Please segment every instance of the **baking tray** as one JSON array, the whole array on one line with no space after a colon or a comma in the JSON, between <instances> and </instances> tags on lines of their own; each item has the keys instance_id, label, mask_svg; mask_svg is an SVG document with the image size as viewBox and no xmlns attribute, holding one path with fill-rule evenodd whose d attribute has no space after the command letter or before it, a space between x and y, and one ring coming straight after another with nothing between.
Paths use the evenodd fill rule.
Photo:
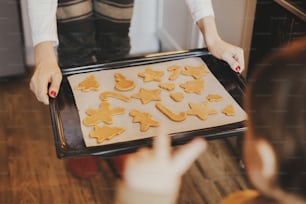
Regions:
<instances>
[{"instance_id":1,"label":"baking tray","mask_svg":"<svg viewBox=\"0 0 306 204\"><path fill-rule=\"evenodd\" d=\"M94 155L98 155L106 157L114 156L131 152L142 146L150 146L152 143L152 138L148 138L94 147L86 147L84 142L80 124L80 120L78 112L71 89L67 77L73 74L85 73L103 70L129 67L169 61L193 57L200 57L204 61L211 71L228 92L237 102L241 107L245 85L245 80L238 74L232 71L226 63L213 57L206 49L195 49L182 51L161 53L130 58L117 61L111 61L101 64L62 69L63 79L60 89L59 94L56 99L50 99L50 110L55 142L56 150L58 158L67 158ZM235 135L242 135L245 130L244 121L236 123L215 127L172 134L172 145L184 144L197 136L201 136L207 139L212 139L228 137Z\"/></svg>"}]
</instances>

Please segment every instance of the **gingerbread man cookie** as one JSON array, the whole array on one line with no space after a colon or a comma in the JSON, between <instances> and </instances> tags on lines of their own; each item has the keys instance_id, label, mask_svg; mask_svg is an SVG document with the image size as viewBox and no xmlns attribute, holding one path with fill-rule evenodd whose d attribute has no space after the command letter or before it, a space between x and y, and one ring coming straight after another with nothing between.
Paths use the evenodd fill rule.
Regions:
<instances>
[{"instance_id":1,"label":"gingerbread man cookie","mask_svg":"<svg viewBox=\"0 0 306 204\"><path fill-rule=\"evenodd\" d=\"M133 122L136 123L140 123L140 131L143 132L147 131L150 127L157 127L159 126L159 122L155 120L152 119L152 115L150 113L138 111L139 110L131 110L129 114L133 117Z\"/></svg>"},{"instance_id":2,"label":"gingerbread man cookie","mask_svg":"<svg viewBox=\"0 0 306 204\"><path fill-rule=\"evenodd\" d=\"M92 126L98 124L99 122L103 122L108 124L112 124L113 121L112 118L113 115L123 114L125 110L125 109L120 107L114 108L110 108L110 104L108 102L104 101L102 102L101 103L99 109L91 109L91 108L86 110L87 117L83 119L83 124L87 126Z\"/></svg>"}]
</instances>

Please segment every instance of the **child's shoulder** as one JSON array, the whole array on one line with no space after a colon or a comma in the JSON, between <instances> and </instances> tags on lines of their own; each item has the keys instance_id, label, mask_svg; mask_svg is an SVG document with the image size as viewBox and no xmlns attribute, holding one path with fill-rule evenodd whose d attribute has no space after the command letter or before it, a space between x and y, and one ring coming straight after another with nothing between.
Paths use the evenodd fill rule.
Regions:
<instances>
[{"instance_id":1,"label":"child's shoulder","mask_svg":"<svg viewBox=\"0 0 306 204\"><path fill-rule=\"evenodd\" d=\"M231 194L224 199L221 203L222 204L250 204L259 197L260 197L260 193L258 191L254 190L241 190L243 191L238 191Z\"/></svg>"},{"instance_id":2,"label":"child's shoulder","mask_svg":"<svg viewBox=\"0 0 306 204\"><path fill-rule=\"evenodd\" d=\"M243 190L231 194L224 199L221 203L222 204L275 204L277 203L273 200L260 194L258 191L254 190Z\"/></svg>"},{"instance_id":3,"label":"child's shoulder","mask_svg":"<svg viewBox=\"0 0 306 204\"><path fill-rule=\"evenodd\" d=\"M231 194L224 199L221 203L222 204L234 204L232 203L239 204L245 204L250 202L248 201L251 201L257 198L261 194L258 191L254 190L241 190L243 191L238 191Z\"/></svg>"}]
</instances>

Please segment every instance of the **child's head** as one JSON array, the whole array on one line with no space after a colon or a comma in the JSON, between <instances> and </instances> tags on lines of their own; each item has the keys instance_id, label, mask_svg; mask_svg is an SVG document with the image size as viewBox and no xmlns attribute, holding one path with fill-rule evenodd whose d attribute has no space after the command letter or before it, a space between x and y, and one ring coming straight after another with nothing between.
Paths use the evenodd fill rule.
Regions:
<instances>
[{"instance_id":1,"label":"child's head","mask_svg":"<svg viewBox=\"0 0 306 204\"><path fill-rule=\"evenodd\" d=\"M306 39L302 39L286 47L280 49L258 67L255 74L250 79L245 102L248 118L247 126L248 130L245 138L244 149L244 159L249 177L253 184L263 193L274 198L285 193L301 197L306 200Z\"/></svg>"}]
</instances>

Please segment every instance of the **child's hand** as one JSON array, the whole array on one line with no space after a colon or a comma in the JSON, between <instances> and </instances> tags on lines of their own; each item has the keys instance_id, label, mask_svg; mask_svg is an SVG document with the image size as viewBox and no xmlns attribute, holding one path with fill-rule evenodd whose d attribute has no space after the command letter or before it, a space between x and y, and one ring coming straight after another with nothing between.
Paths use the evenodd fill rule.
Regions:
<instances>
[{"instance_id":1,"label":"child's hand","mask_svg":"<svg viewBox=\"0 0 306 204\"><path fill-rule=\"evenodd\" d=\"M197 138L185 145L181 147L172 154L170 141L170 137L164 133L154 138L153 149L143 148L128 157L125 164L124 177L126 184L133 189L153 193L171 193L179 188L180 182L182 176L205 148L206 148L206 143L202 138Z\"/></svg>"}]
</instances>

